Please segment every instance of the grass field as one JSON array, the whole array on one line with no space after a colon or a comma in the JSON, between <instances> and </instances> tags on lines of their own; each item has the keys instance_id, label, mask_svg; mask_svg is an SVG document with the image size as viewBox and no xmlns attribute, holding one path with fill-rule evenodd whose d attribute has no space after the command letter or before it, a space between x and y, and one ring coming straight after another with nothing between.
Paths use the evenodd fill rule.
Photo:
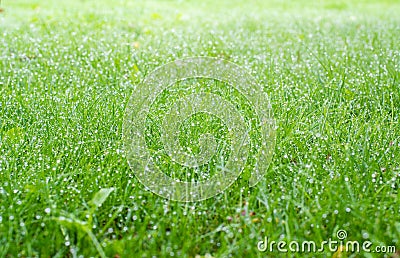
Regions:
<instances>
[{"instance_id":1,"label":"grass field","mask_svg":"<svg viewBox=\"0 0 400 258\"><path fill-rule=\"evenodd\" d=\"M322 253L304 252L284 254L276 251L259 252L257 243L267 237L272 241L316 241L337 240L337 230L347 231L347 240L373 242L372 251L377 246L396 246L400 251L400 125L400 2L363 0L291 1L269 0L178 1L78 0L60 1L16 0L1 2L0 23L0 257L204 257L276 257L286 255L290 257L391 257L393 253L337 252L326 249ZM122 128L125 108L137 84L152 70L175 59L193 56L207 56L223 58L241 66L254 76L269 95L277 125L277 137L273 160L265 177L256 187L247 188L245 178L240 178L225 192L203 202L183 203L166 200L146 190L137 179L127 163L123 149Z\"/></svg>"}]
</instances>

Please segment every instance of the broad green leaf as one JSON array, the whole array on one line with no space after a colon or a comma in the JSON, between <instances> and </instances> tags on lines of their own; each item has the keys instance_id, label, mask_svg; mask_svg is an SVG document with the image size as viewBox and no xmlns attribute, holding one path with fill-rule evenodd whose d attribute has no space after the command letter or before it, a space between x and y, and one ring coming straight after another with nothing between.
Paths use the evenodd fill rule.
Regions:
<instances>
[{"instance_id":1,"label":"broad green leaf","mask_svg":"<svg viewBox=\"0 0 400 258\"><path fill-rule=\"evenodd\" d=\"M5 133L5 136L8 138L13 141L19 139L23 137L24 133L23 129L19 127L15 127L13 128L12 128Z\"/></svg>"},{"instance_id":2,"label":"broad green leaf","mask_svg":"<svg viewBox=\"0 0 400 258\"><path fill-rule=\"evenodd\" d=\"M113 190L114 192L114 188L104 188L102 189L96 193L91 201L91 205L92 204L97 207L101 206L111 193Z\"/></svg>"}]
</instances>

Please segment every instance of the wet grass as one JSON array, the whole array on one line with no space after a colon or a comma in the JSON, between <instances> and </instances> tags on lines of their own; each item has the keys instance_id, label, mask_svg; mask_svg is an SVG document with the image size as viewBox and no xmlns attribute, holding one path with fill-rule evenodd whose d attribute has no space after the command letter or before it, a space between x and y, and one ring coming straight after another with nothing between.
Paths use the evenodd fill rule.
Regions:
<instances>
[{"instance_id":1,"label":"wet grass","mask_svg":"<svg viewBox=\"0 0 400 258\"><path fill-rule=\"evenodd\" d=\"M249 257L282 255L276 251L264 253L257 251L257 243L267 237L272 241L312 241L337 240L336 233L340 228L347 231L347 241L373 241L373 246L394 245L400 248L400 201L398 194L400 179L399 74L400 64L400 5L395 1L326 1L313 4L309 1L158 1L24 1L1 2L0 18L0 257L87 257L91 256L124 257L156 256L192 257L209 254L216 257L238 256ZM137 83L156 67L176 59L190 56L211 56L224 58L244 67L260 82L270 97L278 127L274 159L264 180L255 187L248 189L240 179L226 192L203 202L184 204L165 200L145 190L129 168L122 147L122 125L125 107ZM321 254L296 253L292 256L317 256ZM335 252L325 249L324 256L331 256ZM361 256L382 256L363 252Z\"/></svg>"}]
</instances>

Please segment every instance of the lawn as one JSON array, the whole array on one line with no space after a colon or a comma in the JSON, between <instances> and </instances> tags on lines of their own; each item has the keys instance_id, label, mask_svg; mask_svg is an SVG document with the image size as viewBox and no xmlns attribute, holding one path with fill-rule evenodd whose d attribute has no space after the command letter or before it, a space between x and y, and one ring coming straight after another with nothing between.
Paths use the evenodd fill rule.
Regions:
<instances>
[{"instance_id":1,"label":"lawn","mask_svg":"<svg viewBox=\"0 0 400 258\"><path fill-rule=\"evenodd\" d=\"M394 246L400 254L400 125L400 2L395 0L330 0L324 1L240 0L204 1L186 0L135 1L121 0L77 0L61 1L15 0L0 2L0 257L332 257L390 257L394 252L378 253L376 247ZM239 65L257 80L270 99L276 123L276 140L273 159L263 179L255 187L248 187L247 169L225 192L203 201L182 203L166 199L146 190L128 164L122 135L125 111L140 82L156 68L174 60L193 56L205 56L221 58ZM372 242L371 251L349 252L326 249L320 252L291 252L284 254L276 246L263 252L258 249L259 241L313 241L319 244L330 239L338 241L338 231L347 233L346 241ZM187 128L188 134L180 140L189 142L204 131L210 131L223 138L225 127L218 119L207 119L200 116L192 121L207 123L199 129ZM165 94L150 112L157 119L164 115L158 108L179 97ZM198 86L183 83L177 88L183 90ZM153 146L159 146L161 140L155 136ZM153 134L162 134L154 124ZM171 174L166 164L163 172ZM250 106L245 113L252 115Z\"/></svg>"}]
</instances>

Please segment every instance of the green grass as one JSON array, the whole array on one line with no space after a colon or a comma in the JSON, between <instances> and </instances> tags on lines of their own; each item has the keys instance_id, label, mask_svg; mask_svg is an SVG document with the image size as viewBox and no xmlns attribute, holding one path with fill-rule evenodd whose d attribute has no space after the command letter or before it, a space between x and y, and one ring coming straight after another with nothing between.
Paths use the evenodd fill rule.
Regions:
<instances>
[{"instance_id":1,"label":"green grass","mask_svg":"<svg viewBox=\"0 0 400 258\"><path fill-rule=\"evenodd\" d=\"M400 248L400 200L398 193L400 182L400 129L399 122L400 100L400 5L398 1L277 1L171 1L78 1L36 1L2 1L0 16L0 257L87 257L91 256L124 257L192 257L209 254L215 257L274 257L282 253L262 253L257 250L257 242L267 237L272 240L322 241L336 238L336 230L347 230L349 240L372 241L375 245L395 245ZM176 59L191 56L210 56L224 58L244 67L259 81L269 95L278 127L276 146L273 161L265 178L256 187L248 189L240 179L224 193L202 202L184 204L163 199L145 190L129 167L123 152L122 127L125 108L137 83L156 67ZM327 249L323 254L290 254L290 256L333 256ZM350 254L349 256L377 257L383 254ZM219 133L217 126L202 129Z\"/></svg>"}]
</instances>

